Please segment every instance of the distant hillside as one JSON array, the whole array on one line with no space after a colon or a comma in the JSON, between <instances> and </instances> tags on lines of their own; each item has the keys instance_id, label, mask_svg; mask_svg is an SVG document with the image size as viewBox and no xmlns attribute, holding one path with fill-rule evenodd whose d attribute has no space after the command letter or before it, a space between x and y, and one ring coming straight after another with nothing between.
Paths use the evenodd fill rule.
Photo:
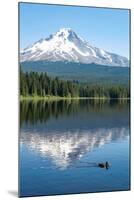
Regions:
<instances>
[{"instance_id":1,"label":"distant hillside","mask_svg":"<svg viewBox=\"0 0 134 200\"><path fill-rule=\"evenodd\" d=\"M74 63L56 62L36 61L30 61L28 62L23 62L22 61L21 66L24 71L46 72L51 76L57 76L61 79L66 80L73 80L84 83L97 84L104 84L108 85L115 84L129 85L129 78L130 68L126 67L105 66L101 65L93 64L84 64Z\"/></svg>"}]
</instances>

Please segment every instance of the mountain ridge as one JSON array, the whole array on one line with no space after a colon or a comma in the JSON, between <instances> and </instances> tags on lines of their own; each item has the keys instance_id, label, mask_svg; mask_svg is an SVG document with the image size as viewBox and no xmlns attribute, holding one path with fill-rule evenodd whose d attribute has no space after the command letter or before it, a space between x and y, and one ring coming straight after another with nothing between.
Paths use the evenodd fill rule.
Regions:
<instances>
[{"instance_id":1,"label":"mountain ridge","mask_svg":"<svg viewBox=\"0 0 134 200\"><path fill-rule=\"evenodd\" d=\"M70 28L62 28L54 34L49 36L48 38L43 39L43 38L39 40L32 45L26 48L20 52L20 60L21 62L28 61L49 61L54 62L58 61L67 62L84 63L87 64L96 63L94 64L113 66L128 67L129 63L128 59L122 56L103 50L103 49L91 46L88 42L79 36Z\"/></svg>"},{"instance_id":2,"label":"mountain ridge","mask_svg":"<svg viewBox=\"0 0 134 200\"><path fill-rule=\"evenodd\" d=\"M92 64L85 64L66 62L56 62L38 61L30 61L26 62L22 62L21 64L21 68L24 72L28 72L32 71L40 73L45 72L50 76L55 77L59 77L59 79L66 80L71 80L69 81L77 80L81 83L96 84L107 84L105 85L112 84L122 84L129 85L129 78L130 68L128 67L121 67L107 66Z\"/></svg>"}]
</instances>

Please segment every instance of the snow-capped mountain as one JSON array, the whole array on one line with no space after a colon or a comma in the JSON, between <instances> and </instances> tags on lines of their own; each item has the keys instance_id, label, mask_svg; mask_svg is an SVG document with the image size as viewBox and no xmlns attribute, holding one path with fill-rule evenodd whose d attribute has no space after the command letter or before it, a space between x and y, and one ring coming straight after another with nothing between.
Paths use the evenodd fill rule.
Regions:
<instances>
[{"instance_id":1,"label":"snow-capped mountain","mask_svg":"<svg viewBox=\"0 0 134 200\"><path fill-rule=\"evenodd\" d=\"M90 45L90 44L75 33L72 29L68 28L63 28L59 30L59 31L45 39L42 39L38 41L29 47L28 47L21 51L20 56L20 60L21 62L28 61L41 61L41 60L54 62L57 61L63 61L81 63L93 63L103 65L116 66L120 66L124 67L129 66L129 62L128 59L122 56L112 53L110 53L100 48L94 47Z\"/></svg>"}]
</instances>

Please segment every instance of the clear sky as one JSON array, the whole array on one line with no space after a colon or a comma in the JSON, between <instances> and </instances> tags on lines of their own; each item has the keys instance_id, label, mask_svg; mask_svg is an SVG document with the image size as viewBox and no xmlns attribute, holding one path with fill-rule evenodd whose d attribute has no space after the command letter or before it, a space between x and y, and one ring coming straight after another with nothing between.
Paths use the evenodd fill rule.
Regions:
<instances>
[{"instance_id":1,"label":"clear sky","mask_svg":"<svg viewBox=\"0 0 134 200\"><path fill-rule=\"evenodd\" d=\"M64 27L68 28L72 28L77 34L86 40L92 45L123 56L129 57L129 12L128 10L96 8L87 7L65 6L41 4L24 3L20 3L20 48L22 49L28 46L42 38L45 38L54 33L58 31L59 29Z\"/></svg>"}]
</instances>

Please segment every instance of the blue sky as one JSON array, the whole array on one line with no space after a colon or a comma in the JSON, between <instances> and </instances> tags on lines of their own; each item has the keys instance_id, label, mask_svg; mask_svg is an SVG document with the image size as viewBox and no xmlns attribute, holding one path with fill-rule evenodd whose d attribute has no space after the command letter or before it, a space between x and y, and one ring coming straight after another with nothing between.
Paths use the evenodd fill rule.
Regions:
<instances>
[{"instance_id":1,"label":"blue sky","mask_svg":"<svg viewBox=\"0 0 134 200\"><path fill-rule=\"evenodd\" d=\"M57 32L59 29L64 27L71 28L78 34L83 38L88 41L91 45L105 49L105 50L119 54L123 56L129 57L129 11L127 10L111 9L84 7L65 6L53 5L38 4L24 3L20 3L20 48L22 49L28 46L42 38L46 38L51 34Z\"/></svg>"}]
</instances>

